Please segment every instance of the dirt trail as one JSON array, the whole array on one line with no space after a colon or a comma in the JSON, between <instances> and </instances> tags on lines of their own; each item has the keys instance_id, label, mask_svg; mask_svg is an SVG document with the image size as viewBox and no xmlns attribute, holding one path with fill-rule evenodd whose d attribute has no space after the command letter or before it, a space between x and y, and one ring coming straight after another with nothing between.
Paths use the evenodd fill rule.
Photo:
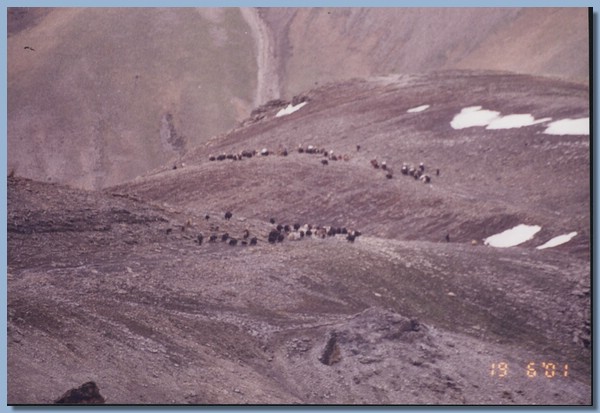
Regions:
<instances>
[{"instance_id":1,"label":"dirt trail","mask_svg":"<svg viewBox=\"0 0 600 413\"><path fill-rule=\"evenodd\" d=\"M279 98L280 92L279 78L276 60L274 54L274 44L271 31L260 17L256 8L240 8L242 15L250 27L252 34L256 41L257 47L257 58L258 74L257 89L254 102L255 107L273 99Z\"/></svg>"}]
</instances>

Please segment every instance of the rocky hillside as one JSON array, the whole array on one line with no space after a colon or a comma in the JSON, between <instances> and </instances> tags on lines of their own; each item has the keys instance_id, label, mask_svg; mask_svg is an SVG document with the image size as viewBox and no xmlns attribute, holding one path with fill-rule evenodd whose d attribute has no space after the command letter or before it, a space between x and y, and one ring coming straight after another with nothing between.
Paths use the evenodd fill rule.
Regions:
<instances>
[{"instance_id":1,"label":"rocky hillside","mask_svg":"<svg viewBox=\"0 0 600 413\"><path fill-rule=\"evenodd\" d=\"M485 71L454 71L424 75L391 76L329 84L258 108L236 129L221 135L137 179L96 192L13 176L8 181L8 403L52 403L68 391L92 380L107 403L215 404L506 404L579 405L591 403L589 136L585 133L550 135L552 123L589 117L587 86L538 77ZM542 227L531 239L509 249L485 246L484 239L521 224ZM402 174L402 164L424 168L430 183ZM569 232L578 232L570 241L550 249L537 249L549 240Z\"/></svg>"},{"instance_id":2,"label":"rocky hillside","mask_svg":"<svg viewBox=\"0 0 600 413\"><path fill-rule=\"evenodd\" d=\"M359 77L430 72L448 69L491 69L555 77L586 84L588 75L588 17L586 8L537 9L349 8L187 9L12 8L8 10L8 123L9 169L27 178L97 189L121 183L164 164L167 159L183 155L218 134L232 128L258 106L276 98L286 99L327 82Z\"/></svg>"}]
</instances>

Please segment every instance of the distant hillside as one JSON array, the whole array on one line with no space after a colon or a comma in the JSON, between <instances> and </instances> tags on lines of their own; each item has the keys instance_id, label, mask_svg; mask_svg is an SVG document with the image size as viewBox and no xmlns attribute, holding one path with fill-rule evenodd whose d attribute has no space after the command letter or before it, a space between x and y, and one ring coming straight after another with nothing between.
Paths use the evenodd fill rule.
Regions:
<instances>
[{"instance_id":1,"label":"distant hillside","mask_svg":"<svg viewBox=\"0 0 600 413\"><path fill-rule=\"evenodd\" d=\"M151 168L162 164L171 156L180 154L220 132L229 128L248 114L252 107L256 82L256 63L253 39L247 35L248 28L237 9L67 9L52 9L44 16L10 35L8 45L9 167L15 167L20 175L46 180L63 182L86 188L98 188L130 179Z\"/></svg>"},{"instance_id":2,"label":"distant hillside","mask_svg":"<svg viewBox=\"0 0 600 413\"><path fill-rule=\"evenodd\" d=\"M548 76L586 84L588 65L587 9L529 9L507 8L490 9L412 8L328 8L218 9L189 9L11 8L8 12L8 166L20 176L90 188L101 188L130 180L232 128L265 100L281 97L286 99L330 81L402 73L418 73L457 68L494 69Z\"/></svg>"},{"instance_id":3,"label":"distant hillside","mask_svg":"<svg viewBox=\"0 0 600 413\"><path fill-rule=\"evenodd\" d=\"M586 8L432 8L334 8L270 9L261 9L261 15L273 30L276 41L276 53L281 70L282 95L287 98L322 83L342 78L363 77L393 73L418 73L458 68L502 70L514 72L557 77L583 83L588 82L588 17Z\"/></svg>"},{"instance_id":4,"label":"distant hillside","mask_svg":"<svg viewBox=\"0 0 600 413\"><path fill-rule=\"evenodd\" d=\"M389 77L367 82L359 80L330 84L296 96L306 104L290 116L275 116L287 103L264 107L240 127L189 152L181 160L186 166L175 171L168 165L122 186L126 191L163 203L175 203L191 212L234 210L245 216L255 218L277 217L286 221L314 221L361 228L378 237L439 242L448 231L456 242L478 241L521 223L542 225L542 233L528 245L541 245L540 240L577 230L579 237L560 248L589 258L589 135L551 135L544 133L552 121L589 117L586 86L540 77L481 71L449 71L423 75ZM463 109L478 106L502 116L523 114L542 121L533 125L503 129L487 129L485 125L455 129L450 123ZM233 154L265 148L275 153L288 150L289 156L259 156L243 161L209 161L209 155ZM429 186L401 174L402 164L417 166L422 161L433 180ZM320 164L324 157L297 153L298 145L311 145L350 159ZM386 163L393 173L392 179L386 179L384 170L371 167L372 159Z\"/></svg>"}]
</instances>

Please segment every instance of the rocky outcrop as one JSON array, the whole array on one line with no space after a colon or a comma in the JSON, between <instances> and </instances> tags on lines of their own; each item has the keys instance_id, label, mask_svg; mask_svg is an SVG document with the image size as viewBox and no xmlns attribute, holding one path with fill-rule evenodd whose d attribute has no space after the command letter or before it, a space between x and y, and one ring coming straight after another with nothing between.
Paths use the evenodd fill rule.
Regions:
<instances>
[{"instance_id":1,"label":"rocky outcrop","mask_svg":"<svg viewBox=\"0 0 600 413\"><path fill-rule=\"evenodd\" d=\"M83 384L77 388L70 389L54 402L54 404L105 404L105 398L100 394L98 386L94 381L90 381Z\"/></svg>"}]
</instances>

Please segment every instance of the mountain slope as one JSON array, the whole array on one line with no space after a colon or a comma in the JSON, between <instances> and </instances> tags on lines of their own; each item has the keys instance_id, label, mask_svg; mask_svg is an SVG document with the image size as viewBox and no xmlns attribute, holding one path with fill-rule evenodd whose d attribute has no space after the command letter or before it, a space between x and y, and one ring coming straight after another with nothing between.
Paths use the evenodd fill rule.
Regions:
<instances>
[{"instance_id":1,"label":"mountain slope","mask_svg":"<svg viewBox=\"0 0 600 413\"><path fill-rule=\"evenodd\" d=\"M153 8L9 8L8 13L8 168L23 177L97 189L128 181L163 164L170 157L183 155L216 135L235 127L253 108L273 98L291 99L294 95L330 81L403 73L425 73L445 69L491 69L550 76L587 84L589 62L587 9L581 8L390 8L311 8L224 9Z\"/></svg>"},{"instance_id":2,"label":"mountain slope","mask_svg":"<svg viewBox=\"0 0 600 413\"><path fill-rule=\"evenodd\" d=\"M543 132L552 120L589 117L586 87L544 78L493 72L456 71L414 76L398 76L330 84L293 98L294 114L276 116L289 102L273 102L258 109L240 126L141 178L101 191L86 191L12 176L8 183L8 403L47 403L85 381L94 380L108 403L488 404L587 404L591 403L589 175L589 137L585 135L550 135ZM477 105L506 115L529 113L542 123L510 129L454 128L451 123L464 108ZM282 242L267 242L276 223L342 227L363 233L350 243L342 234L326 237L285 235ZM482 246L482 239L522 223L543 227L531 240L510 249ZM266 148L272 153L240 160L209 161L209 156ZM400 173L402 163L423 164L432 181L427 184ZM296 152L298 144L332 150L343 159L322 164L326 156ZM553 249L535 249L552 237L577 230L576 238ZM385 160L394 173L391 179L369 162ZM257 239L256 245L242 245L244 230ZM237 240L236 246L220 240L225 233Z\"/></svg>"}]
</instances>

